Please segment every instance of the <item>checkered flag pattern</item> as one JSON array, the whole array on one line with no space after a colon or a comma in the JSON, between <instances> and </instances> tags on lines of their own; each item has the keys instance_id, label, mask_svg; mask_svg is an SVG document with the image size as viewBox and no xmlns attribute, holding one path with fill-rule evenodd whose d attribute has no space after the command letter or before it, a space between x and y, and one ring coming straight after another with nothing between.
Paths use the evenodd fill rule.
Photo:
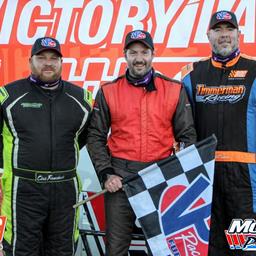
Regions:
<instances>
[{"instance_id":1,"label":"checkered flag pattern","mask_svg":"<svg viewBox=\"0 0 256 256\"><path fill-rule=\"evenodd\" d=\"M170 225L173 227L168 227L168 218L164 217L166 212L171 212L171 206L175 203L178 207L172 211L171 217L174 216L179 220L180 216L183 216L182 223L187 223L191 226L191 221L197 223L197 216L196 211L186 209L186 212L182 212L182 204L187 203L182 198L180 194L174 199L168 199L164 194L169 189L171 192L172 187L177 186L189 188L189 195L185 198L191 198L193 202L193 195L198 192L200 196L200 200L203 200L206 206L202 209L207 212L210 219L210 209L212 198L212 187L214 171L214 157L217 140L213 134L212 136L194 145L188 147L167 159L161 161L142 170L134 177L124 185L124 189L128 197L130 203L140 223L148 243L154 256L183 255L181 250L176 245L172 246L173 239L168 239L171 235L181 230L174 230L175 225ZM197 232L203 239L207 240L208 238L203 231L197 230ZM199 190L205 183L205 189ZM193 204L188 207L192 208ZM201 186L197 186L200 182ZM183 231L186 228L182 227Z\"/></svg>"}]
</instances>

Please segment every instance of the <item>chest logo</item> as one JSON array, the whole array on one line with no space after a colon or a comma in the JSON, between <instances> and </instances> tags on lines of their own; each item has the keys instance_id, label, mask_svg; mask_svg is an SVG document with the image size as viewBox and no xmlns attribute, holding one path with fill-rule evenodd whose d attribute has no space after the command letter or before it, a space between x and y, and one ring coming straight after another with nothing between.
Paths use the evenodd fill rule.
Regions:
<instances>
[{"instance_id":1,"label":"chest logo","mask_svg":"<svg viewBox=\"0 0 256 256\"><path fill-rule=\"evenodd\" d=\"M25 103L21 103L21 106L24 108L37 108L37 109L42 107L43 104L41 103L37 103L23 102Z\"/></svg>"},{"instance_id":2,"label":"chest logo","mask_svg":"<svg viewBox=\"0 0 256 256\"><path fill-rule=\"evenodd\" d=\"M229 74L228 78L232 80L233 79L243 79L245 78L248 71L249 70L231 70L230 74Z\"/></svg>"},{"instance_id":3,"label":"chest logo","mask_svg":"<svg viewBox=\"0 0 256 256\"><path fill-rule=\"evenodd\" d=\"M196 102L198 102L214 104L225 102L230 103L235 103L239 101L244 97L246 89L244 85L231 85L211 86L207 86L204 84L198 84L196 88Z\"/></svg>"}]
</instances>

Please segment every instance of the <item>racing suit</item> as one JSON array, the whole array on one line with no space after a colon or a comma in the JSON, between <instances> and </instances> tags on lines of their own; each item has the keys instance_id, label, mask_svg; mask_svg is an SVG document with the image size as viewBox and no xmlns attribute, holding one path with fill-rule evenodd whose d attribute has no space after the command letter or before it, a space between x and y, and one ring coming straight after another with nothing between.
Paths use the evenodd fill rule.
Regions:
<instances>
[{"instance_id":1,"label":"racing suit","mask_svg":"<svg viewBox=\"0 0 256 256\"><path fill-rule=\"evenodd\" d=\"M150 91L143 87L138 87L128 82L126 76L122 76L110 83L103 85L97 94L88 134L88 142L87 147L100 180L104 183L107 174L115 174L125 178L132 174L137 172L156 161L166 158L173 153L173 146L174 140L183 142L187 145L196 142L196 137L190 105L187 99L185 90L179 82L167 78L155 72L151 82L154 89ZM130 244L132 229L135 220L135 216L130 206L124 191L120 190L114 193L105 193L105 199L106 221L106 234L107 238L106 245L106 255L126 255ZM110 135L108 137L109 129L111 129Z\"/></svg>"},{"instance_id":2,"label":"racing suit","mask_svg":"<svg viewBox=\"0 0 256 256\"><path fill-rule=\"evenodd\" d=\"M183 68L182 73L182 80L188 93L192 106L196 129L199 141L214 133L217 137L218 141L216 157L211 222L209 249L209 255L213 256L242 255L256 255L252 253L234 250L230 250L225 234L231 223L232 219L238 218L243 220L246 219L256 218L256 166L255 162L256 142L256 62L247 56L241 54L224 65L209 58L190 64Z\"/></svg>"},{"instance_id":3,"label":"racing suit","mask_svg":"<svg viewBox=\"0 0 256 256\"><path fill-rule=\"evenodd\" d=\"M80 187L76 170L80 148L85 144L87 132L87 120L90 113L90 94L82 89L68 82L61 80L57 89L52 91L43 89L28 78L17 81L0 88L1 115L0 115L2 150L4 174L2 178L3 194L2 215L7 216L7 223L4 238L4 249L8 255L22 255L39 256L40 242L44 245L45 255L65 255L69 256L74 255L75 243L78 237L77 223L78 213L72 207L78 200L78 195Z\"/></svg>"}]
</instances>

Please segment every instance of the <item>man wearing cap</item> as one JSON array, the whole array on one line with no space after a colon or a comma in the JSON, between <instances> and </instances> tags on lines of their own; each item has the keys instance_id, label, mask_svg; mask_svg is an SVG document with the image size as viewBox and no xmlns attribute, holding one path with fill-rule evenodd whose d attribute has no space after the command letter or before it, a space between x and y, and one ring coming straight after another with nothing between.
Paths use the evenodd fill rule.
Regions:
<instances>
[{"instance_id":1,"label":"man wearing cap","mask_svg":"<svg viewBox=\"0 0 256 256\"><path fill-rule=\"evenodd\" d=\"M0 98L1 108L0 123L3 146L1 163L4 169L2 180L3 190L3 201L1 214L7 216L7 222L3 246L7 256L39 256L42 244L45 256L70 256L74 255L76 241L78 236L76 211L71 207L78 201L79 185L76 169L79 151L86 141L88 117L91 110L91 99L90 94L81 88L61 79L62 63L62 55L59 42L55 38L46 37L35 40L29 61L32 74L27 78L15 81L0 88Z\"/></svg>"},{"instance_id":2,"label":"man wearing cap","mask_svg":"<svg viewBox=\"0 0 256 256\"><path fill-rule=\"evenodd\" d=\"M229 229L232 219L256 219L256 157L255 159L256 144L256 62L247 56L240 53L239 44L239 40L240 32L235 14L229 11L218 11L212 15L207 34L212 50L212 56L188 65L182 69L182 80L189 95L193 111L198 140L203 139L214 133L217 137L218 141L216 157L213 199L209 248L209 256L246 255L255 255L255 252L246 252L242 250L230 250L224 231Z\"/></svg>"},{"instance_id":3,"label":"man wearing cap","mask_svg":"<svg viewBox=\"0 0 256 256\"><path fill-rule=\"evenodd\" d=\"M122 180L157 161L169 157L173 152L173 144L175 140L189 145L195 142L196 138L190 104L188 104L186 93L180 83L157 73L152 66L152 62L154 55L154 46L151 36L147 31L136 30L127 34L124 46L124 55L128 66L126 73L113 81L103 85L98 91L88 132L88 150L100 180L109 193L105 193L106 227L106 255L111 256L127 255L135 220L135 216L130 206L127 198L122 188Z\"/></svg>"}]
</instances>

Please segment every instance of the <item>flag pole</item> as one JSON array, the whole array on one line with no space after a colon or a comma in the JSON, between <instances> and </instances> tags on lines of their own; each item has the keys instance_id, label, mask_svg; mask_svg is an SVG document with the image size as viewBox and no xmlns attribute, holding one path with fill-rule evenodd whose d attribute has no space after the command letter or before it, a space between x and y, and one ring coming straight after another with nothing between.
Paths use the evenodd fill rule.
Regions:
<instances>
[{"instance_id":1,"label":"flag pole","mask_svg":"<svg viewBox=\"0 0 256 256\"><path fill-rule=\"evenodd\" d=\"M104 189L87 198L86 199L79 202L73 205L73 208L76 208L82 205L95 198L107 192L107 189Z\"/></svg>"},{"instance_id":2,"label":"flag pole","mask_svg":"<svg viewBox=\"0 0 256 256\"><path fill-rule=\"evenodd\" d=\"M97 197L101 195L106 193L107 191L107 189L102 189L104 190L100 191L93 195L73 205L73 208L76 208ZM122 183L124 185L128 182L133 181L131 180L136 179L137 175L135 174L134 174L127 177L123 178ZM215 143L217 143L217 139L215 135L214 134L209 137L205 139L204 140L197 143L198 146L210 140L214 140ZM173 155L169 157L159 161L156 163L160 163L161 162L162 164L169 161L169 159L173 157Z\"/></svg>"},{"instance_id":3,"label":"flag pole","mask_svg":"<svg viewBox=\"0 0 256 256\"><path fill-rule=\"evenodd\" d=\"M101 195L106 193L107 191L106 187L105 189L102 190L89 197L85 199L80 201L72 206L74 207L72 208L76 208L80 206L97 197ZM138 175L134 174L132 175L131 175L125 178L123 178L122 184L125 185L126 183L131 181L137 177L137 176Z\"/></svg>"}]
</instances>

